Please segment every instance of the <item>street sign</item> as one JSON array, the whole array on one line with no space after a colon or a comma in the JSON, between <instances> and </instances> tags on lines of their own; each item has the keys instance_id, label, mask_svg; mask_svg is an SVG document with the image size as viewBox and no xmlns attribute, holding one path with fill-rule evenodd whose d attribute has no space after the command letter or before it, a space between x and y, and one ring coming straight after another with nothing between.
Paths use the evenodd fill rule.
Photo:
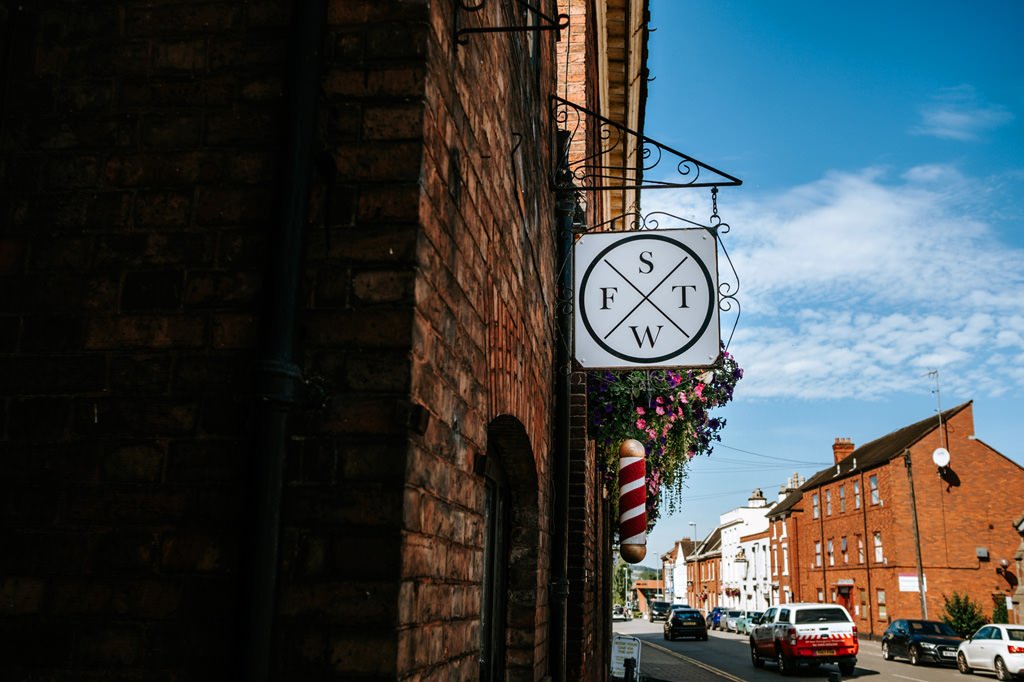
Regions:
<instances>
[{"instance_id":1,"label":"street sign","mask_svg":"<svg viewBox=\"0 0 1024 682\"><path fill-rule=\"evenodd\" d=\"M591 233L578 238L574 248L575 298L574 350L576 360L585 368L664 367L705 367L713 364L720 352L718 297L717 241L713 232L705 229L676 229L670 230Z\"/></svg>"},{"instance_id":2,"label":"street sign","mask_svg":"<svg viewBox=\"0 0 1024 682\"><path fill-rule=\"evenodd\" d=\"M634 670L639 672L641 649L641 641L637 638L614 633L612 641L611 654L611 676L614 678L624 678L626 673L625 668L625 660L632 658L635 662Z\"/></svg>"}]
</instances>

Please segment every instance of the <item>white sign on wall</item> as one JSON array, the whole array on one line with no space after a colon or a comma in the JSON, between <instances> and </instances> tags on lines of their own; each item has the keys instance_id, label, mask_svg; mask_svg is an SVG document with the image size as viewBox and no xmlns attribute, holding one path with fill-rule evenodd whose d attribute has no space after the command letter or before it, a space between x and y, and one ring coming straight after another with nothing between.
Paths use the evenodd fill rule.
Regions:
<instances>
[{"instance_id":1,"label":"white sign on wall","mask_svg":"<svg viewBox=\"0 0 1024 682\"><path fill-rule=\"evenodd\" d=\"M920 592L919 588L918 577L916 573L912 574L904 573L898 574L898 584L900 592ZM927 592L927 580L925 575L924 580L924 584L925 592Z\"/></svg>"},{"instance_id":2,"label":"white sign on wall","mask_svg":"<svg viewBox=\"0 0 1024 682\"><path fill-rule=\"evenodd\" d=\"M574 353L577 361L586 368L661 367L704 367L712 365L719 356L720 346L718 295L717 240L711 231L704 229L676 229L671 230L592 233L579 238L574 246L575 301Z\"/></svg>"}]
</instances>

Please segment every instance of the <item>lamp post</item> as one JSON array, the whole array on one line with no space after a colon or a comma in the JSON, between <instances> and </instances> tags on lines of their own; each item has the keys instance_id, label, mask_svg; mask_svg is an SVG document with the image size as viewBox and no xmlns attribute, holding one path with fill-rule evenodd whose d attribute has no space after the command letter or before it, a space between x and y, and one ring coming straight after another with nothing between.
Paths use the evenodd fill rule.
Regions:
<instances>
[{"instance_id":1,"label":"lamp post","mask_svg":"<svg viewBox=\"0 0 1024 682\"><path fill-rule=\"evenodd\" d=\"M691 534L691 538L694 543L695 546L696 542L696 531L697 523L695 522L689 522L688 524L692 529Z\"/></svg>"}]
</instances>

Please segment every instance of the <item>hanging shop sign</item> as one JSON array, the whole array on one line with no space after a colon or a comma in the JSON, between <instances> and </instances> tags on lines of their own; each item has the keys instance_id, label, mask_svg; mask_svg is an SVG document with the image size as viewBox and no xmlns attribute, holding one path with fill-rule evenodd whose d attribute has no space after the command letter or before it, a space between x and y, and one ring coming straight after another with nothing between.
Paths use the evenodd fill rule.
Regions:
<instances>
[{"instance_id":1,"label":"hanging shop sign","mask_svg":"<svg viewBox=\"0 0 1024 682\"><path fill-rule=\"evenodd\" d=\"M576 360L585 368L704 367L712 365L720 353L717 245L716 235L708 229L672 229L625 232L588 233L580 237L574 247L575 297L574 351Z\"/></svg>"}]
</instances>

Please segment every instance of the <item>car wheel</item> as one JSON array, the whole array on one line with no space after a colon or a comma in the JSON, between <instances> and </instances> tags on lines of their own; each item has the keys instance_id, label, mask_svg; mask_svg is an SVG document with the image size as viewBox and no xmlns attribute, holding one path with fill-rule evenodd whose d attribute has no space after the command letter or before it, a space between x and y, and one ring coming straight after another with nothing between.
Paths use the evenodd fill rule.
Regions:
<instances>
[{"instance_id":1,"label":"car wheel","mask_svg":"<svg viewBox=\"0 0 1024 682\"><path fill-rule=\"evenodd\" d=\"M921 664L920 655L920 649L916 646L911 646L909 650L909 660L912 665L917 666Z\"/></svg>"},{"instance_id":2,"label":"car wheel","mask_svg":"<svg viewBox=\"0 0 1024 682\"><path fill-rule=\"evenodd\" d=\"M972 670L969 666L966 658L963 652L959 652L957 656L957 665L958 671L962 674L971 674Z\"/></svg>"},{"instance_id":3,"label":"car wheel","mask_svg":"<svg viewBox=\"0 0 1024 682\"><path fill-rule=\"evenodd\" d=\"M1014 676L1010 673L1001 657L996 657L994 664L997 679L1001 681L1005 681L1014 679Z\"/></svg>"},{"instance_id":4,"label":"car wheel","mask_svg":"<svg viewBox=\"0 0 1024 682\"><path fill-rule=\"evenodd\" d=\"M893 657L891 653L887 642L882 642L881 647L881 654L884 660L889 661L893 659Z\"/></svg>"},{"instance_id":5,"label":"car wheel","mask_svg":"<svg viewBox=\"0 0 1024 682\"><path fill-rule=\"evenodd\" d=\"M784 676L792 676L796 671L796 664L792 657L787 656L779 649L777 660L779 672Z\"/></svg>"},{"instance_id":6,"label":"car wheel","mask_svg":"<svg viewBox=\"0 0 1024 682\"><path fill-rule=\"evenodd\" d=\"M751 658L753 666L757 668L763 668L765 663L763 658L758 655L756 648L752 642L750 648Z\"/></svg>"},{"instance_id":7,"label":"car wheel","mask_svg":"<svg viewBox=\"0 0 1024 682\"><path fill-rule=\"evenodd\" d=\"M838 665L840 673L844 676L851 676L854 674L856 666L855 662L842 661Z\"/></svg>"}]
</instances>

